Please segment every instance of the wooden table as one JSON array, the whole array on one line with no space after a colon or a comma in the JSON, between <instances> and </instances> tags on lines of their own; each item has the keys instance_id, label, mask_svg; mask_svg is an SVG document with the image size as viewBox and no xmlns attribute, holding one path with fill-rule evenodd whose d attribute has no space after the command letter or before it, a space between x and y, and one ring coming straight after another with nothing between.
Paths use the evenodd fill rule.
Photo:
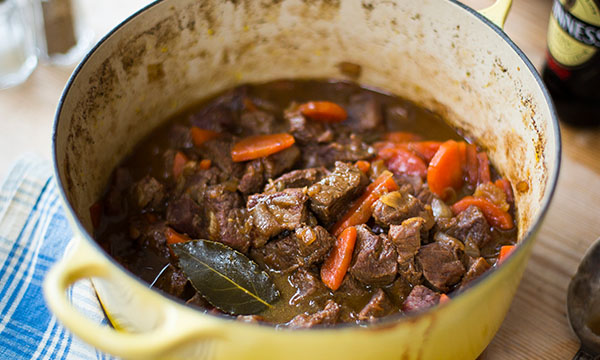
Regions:
<instances>
[{"instance_id":1,"label":"wooden table","mask_svg":"<svg viewBox=\"0 0 600 360\"><path fill-rule=\"evenodd\" d=\"M481 358L486 359L566 359L572 357L578 347L578 341L570 330L566 314L566 289L580 259L587 248L600 234L600 129L583 130L562 126L563 144L563 159L560 179L555 197L540 233L522 282L508 315L500 330ZM26 83L18 87L0 92L0 178L7 173L9 164L23 151L34 151L50 159L50 138L52 121L58 99L72 69L41 65ZM504 29L540 70L544 60L545 39L551 4L551 0L514 0L513 8ZM99 34L105 31L134 9L147 1L122 2L112 1L88 2L86 6L91 7ZM492 0L464 0L468 4L478 9L490 4ZM123 8L124 2L129 7Z\"/></svg>"}]
</instances>

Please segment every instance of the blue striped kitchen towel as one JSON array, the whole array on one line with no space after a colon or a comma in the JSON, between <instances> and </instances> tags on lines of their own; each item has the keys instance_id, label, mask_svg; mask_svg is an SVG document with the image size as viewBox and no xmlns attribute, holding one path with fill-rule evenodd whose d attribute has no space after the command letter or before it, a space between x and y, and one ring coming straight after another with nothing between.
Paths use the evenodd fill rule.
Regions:
<instances>
[{"instance_id":1,"label":"blue striped kitchen towel","mask_svg":"<svg viewBox=\"0 0 600 360\"><path fill-rule=\"evenodd\" d=\"M51 168L47 161L33 155L29 155L17 161L0 188L0 359L114 359L81 341L60 325L57 320L49 311L45 303L42 290L42 283L46 273L53 264L62 257L72 237L72 233L60 202L56 183L53 178ZM69 295L75 307L92 319L100 323L107 323L90 282L86 280L77 282L69 291Z\"/></svg>"}]
</instances>

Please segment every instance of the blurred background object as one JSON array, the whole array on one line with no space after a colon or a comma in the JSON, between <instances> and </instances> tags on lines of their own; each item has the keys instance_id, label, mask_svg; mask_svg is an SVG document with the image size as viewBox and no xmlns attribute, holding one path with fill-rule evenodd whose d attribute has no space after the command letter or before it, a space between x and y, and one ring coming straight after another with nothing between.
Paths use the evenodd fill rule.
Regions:
<instances>
[{"instance_id":1,"label":"blurred background object","mask_svg":"<svg viewBox=\"0 0 600 360\"><path fill-rule=\"evenodd\" d=\"M34 22L34 10L31 2L27 0L0 0L0 89L6 88L17 85L25 81L37 65L37 59L35 45L34 27L32 25Z\"/></svg>"}]
</instances>

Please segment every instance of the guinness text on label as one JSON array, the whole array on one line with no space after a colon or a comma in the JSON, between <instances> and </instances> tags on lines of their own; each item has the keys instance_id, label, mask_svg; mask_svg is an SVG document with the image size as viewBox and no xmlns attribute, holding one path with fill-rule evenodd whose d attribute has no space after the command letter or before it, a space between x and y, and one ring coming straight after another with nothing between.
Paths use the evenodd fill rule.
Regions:
<instances>
[{"instance_id":1,"label":"guinness text on label","mask_svg":"<svg viewBox=\"0 0 600 360\"><path fill-rule=\"evenodd\" d=\"M579 19L567 12L559 0L555 0L553 6L552 11L553 15L560 27L575 39L585 44L600 48L600 27L589 24Z\"/></svg>"}]
</instances>

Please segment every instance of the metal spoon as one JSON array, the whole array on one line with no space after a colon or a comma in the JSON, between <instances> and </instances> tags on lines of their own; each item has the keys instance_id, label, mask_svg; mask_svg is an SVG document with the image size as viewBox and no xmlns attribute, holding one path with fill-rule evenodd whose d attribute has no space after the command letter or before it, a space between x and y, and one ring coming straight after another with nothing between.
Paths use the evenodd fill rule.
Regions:
<instances>
[{"instance_id":1,"label":"metal spoon","mask_svg":"<svg viewBox=\"0 0 600 360\"><path fill-rule=\"evenodd\" d=\"M581 343L581 348L573 358L575 360L595 360L600 359L600 238L594 242L594 243L586 252L576 272L569 285L567 297L567 308L568 316L572 329L579 338Z\"/></svg>"}]
</instances>

